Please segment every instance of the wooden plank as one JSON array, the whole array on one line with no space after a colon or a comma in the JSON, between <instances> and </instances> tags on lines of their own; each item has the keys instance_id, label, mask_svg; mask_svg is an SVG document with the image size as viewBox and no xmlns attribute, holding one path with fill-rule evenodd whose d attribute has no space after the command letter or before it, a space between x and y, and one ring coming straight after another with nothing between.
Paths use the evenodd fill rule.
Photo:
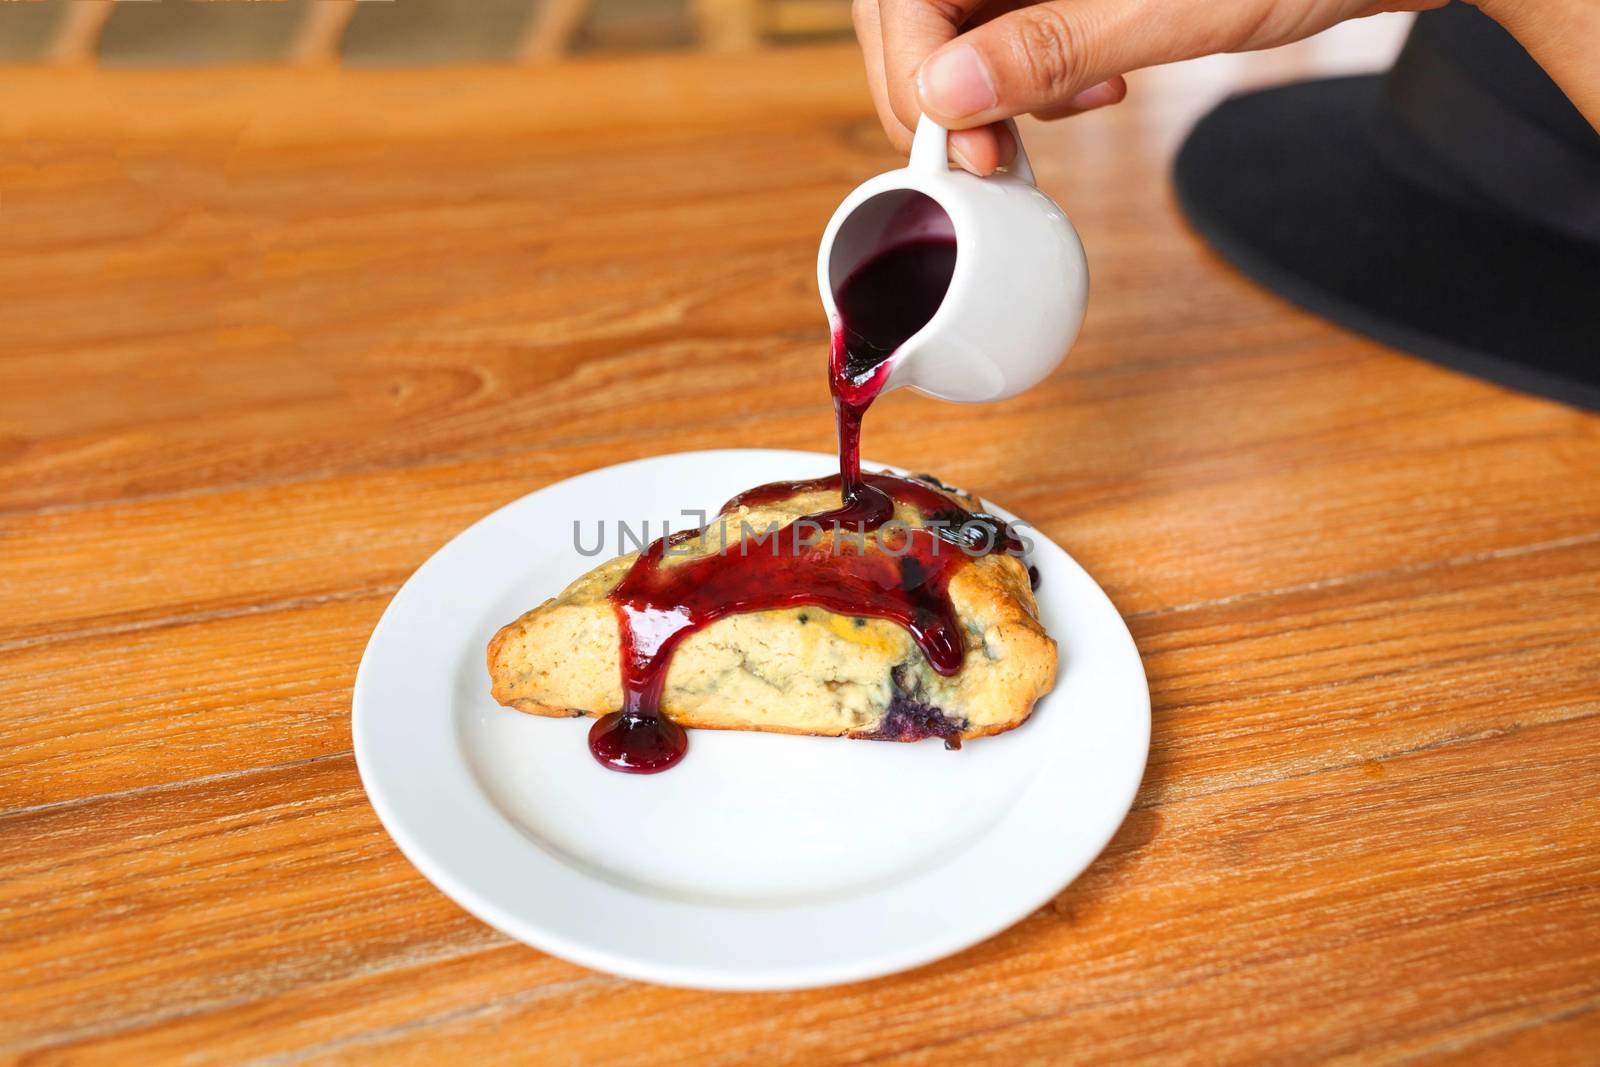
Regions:
<instances>
[{"instance_id":1,"label":"wooden plank","mask_svg":"<svg viewBox=\"0 0 1600 1067\"><path fill-rule=\"evenodd\" d=\"M109 633L0 652L0 812L233 774L350 751L350 690L361 652L389 596L388 591L143 630Z\"/></svg>"},{"instance_id":2,"label":"wooden plank","mask_svg":"<svg viewBox=\"0 0 1600 1067\"><path fill-rule=\"evenodd\" d=\"M8 87L31 100L28 109L8 109L0 118L0 140L94 140L99 144L143 140L164 144L233 137L242 150L264 145L363 143L403 144L421 139L470 139L533 132L564 132L589 141L654 126L656 142L682 144L685 138L735 120L812 127L843 118L853 124L868 114L858 53L852 44L833 47L691 57L656 55L580 59L555 67L453 66L424 71L388 69L310 70L266 67L130 68L67 72L20 67L7 70ZM668 127L648 122L653 111L671 120ZM624 97L635 106L629 112L617 108Z\"/></svg>"},{"instance_id":3,"label":"wooden plank","mask_svg":"<svg viewBox=\"0 0 1600 1067\"><path fill-rule=\"evenodd\" d=\"M1576 414L1534 401L1507 404L1508 418L1488 419L1480 406L1431 411L1414 380L1362 387L1370 407L1318 405L1348 374L1338 361L1310 362L1284 357L1294 369L1219 372L1208 384L1177 377L1153 396L1125 378L1069 411L1034 398L959 412L907 396L889 397L868 432L868 453L924 468L993 496L1066 545L1127 611L1137 612L1588 537L1600 529L1600 437ZM16 515L0 521L7 548L0 598L0 644L242 609L254 605L392 587L449 537L491 508L562 475L653 452L743 444L828 446L830 423L821 411L714 426L735 411L709 404L693 430L531 453L95 508ZM648 373L666 394L661 403L681 411L688 400L672 386L672 361L663 361ZM1229 390L1258 408L1248 421L1230 415ZM1393 438L1409 432L1430 443L1396 452ZM1443 476L1456 469L1472 471L1470 481ZM1215 403L1215 416L1191 413Z\"/></svg>"},{"instance_id":4,"label":"wooden plank","mask_svg":"<svg viewBox=\"0 0 1600 1067\"><path fill-rule=\"evenodd\" d=\"M1499 1033L1486 1036L1478 1041L1466 1041L1431 1050L1425 1061L1436 1064L1516 1064L1520 1067L1554 1067L1585 1062L1600 1045L1600 1001L1592 1001L1504 1027Z\"/></svg>"},{"instance_id":5,"label":"wooden plank","mask_svg":"<svg viewBox=\"0 0 1600 1067\"><path fill-rule=\"evenodd\" d=\"M109 798L103 808L57 807L0 822L7 874L0 896L4 956L12 977L0 1029L9 1044L51 1030L75 1032L104 1025L92 1005L106 1005L124 1022L164 1016L201 1004L247 997L263 982L281 989L351 968L431 959L500 941L416 876L379 828L347 757L177 789Z\"/></svg>"},{"instance_id":6,"label":"wooden plank","mask_svg":"<svg viewBox=\"0 0 1600 1067\"><path fill-rule=\"evenodd\" d=\"M872 415L866 452L979 489L1065 544L1111 592L1141 644L1156 707L1151 765L1133 813L1103 858L1052 905L996 939L904 976L832 990L748 997L656 989L597 975L510 943L457 910L410 869L377 826L348 758L348 686L371 624L403 576L469 521L532 489L597 465L691 447L831 447L812 272L816 233L845 188L894 162L868 112L853 49L589 62L537 70L6 72L25 108L0 110L0 960L0 1057L35 1063L447 1059L732 1063L756 1049L770 1062L1583 1063L1600 1032L1600 851L1593 843L1600 763L1600 421L1402 358L1297 313L1224 269L1175 219L1165 169L1178 136L1208 101L1242 82L1328 69L1315 48L1142 73L1126 106L1025 132L1040 180L1074 215L1090 249L1096 294L1081 344L1050 383L1007 404L966 409L897 394Z\"/></svg>"},{"instance_id":7,"label":"wooden plank","mask_svg":"<svg viewBox=\"0 0 1600 1067\"><path fill-rule=\"evenodd\" d=\"M1155 717L1151 757L1139 803L1144 805L1380 759L1407 752L1600 713L1600 542L1591 541L1554 550L1318 587L1131 619L1149 679Z\"/></svg>"},{"instance_id":8,"label":"wooden plank","mask_svg":"<svg viewBox=\"0 0 1600 1067\"><path fill-rule=\"evenodd\" d=\"M217 225L142 244L125 233L142 212L159 230L167 213L161 206L135 204L120 214L102 203L104 236L52 252L27 243L0 263L0 282L29 298L1 323L0 419L8 434L4 504L15 509L143 495L514 448L677 425L670 403L645 404L656 376L678 405L721 370L731 388L753 379L763 362L781 361L783 377L763 380L763 399L779 398L799 380L818 381L817 356L823 332L814 296L796 299L811 254L793 242L785 249L726 247L713 258L698 250L721 228L758 229L771 217L790 218L777 240L822 225L829 207L811 191L812 211L796 214L788 186L724 209L713 206L726 192L713 186L676 205L680 224L652 243L627 237L653 209L638 204L607 222L565 217L524 172L514 202L487 211L482 203L420 217L416 189L399 191L383 217L409 234L398 242L373 225L383 179L338 175L365 188L369 203L354 220L346 203L298 224L217 215ZM82 294L65 280L87 272L116 276L90 319L70 314ZM55 210L72 212L77 196L34 202L25 190L15 197L42 228ZM218 189L234 207L267 216L304 193L302 183L254 206ZM584 212L629 198L621 179L595 183ZM19 401L47 382L65 394L47 409ZM57 371L64 354L86 373L63 381ZM418 273L416 262L443 259L454 268ZM661 378L663 371L693 362L699 373ZM308 286L340 293L337 299L307 300ZM81 196L100 202L103 192L90 183ZM127 383L121 391L103 389L110 378Z\"/></svg>"},{"instance_id":9,"label":"wooden plank","mask_svg":"<svg viewBox=\"0 0 1600 1067\"><path fill-rule=\"evenodd\" d=\"M411 82L380 72L229 73L98 72L46 82L18 73L45 97L40 109L0 117L0 140L27 150L0 156L7 224L0 232L0 354L0 512L273 481L609 436L672 428L681 406L627 404L638 366L671 362L670 384L703 399L720 385L748 389L726 364L750 360L778 375L758 381L743 410L765 410L816 381L826 331L810 281L817 233L844 191L862 176L896 161L863 119L854 69L826 50L704 61L733 81L785 79L795 94L780 108L759 89L733 95L654 60L627 67L628 80L657 90L616 108L617 63L587 63L557 72L446 72L431 77L455 122L418 103ZM1351 351L1345 336L1223 274L1173 218L1164 176L1144 165L1147 140L1117 136L1112 114L1029 131L1043 183L1075 211L1094 255L1096 297L1086 333L1066 373L1035 400L1056 404L1086 397L1084 381L1157 360L1203 379L1218 355L1256 344L1284 354L1310 346ZM1168 97L1155 96L1119 119L1169 149L1182 127ZM1440 403L1471 403L1494 392L1431 369ZM96 278L94 315L78 313L89 276ZM23 402L43 387L59 392L50 406Z\"/></svg>"},{"instance_id":10,"label":"wooden plank","mask_svg":"<svg viewBox=\"0 0 1600 1067\"><path fill-rule=\"evenodd\" d=\"M945 1061L1011 1062L1065 1056L1087 1063L1158 1055L1177 1062L1258 1063L1264 1058L1392 1058L1500 1039L1528 1018L1575 1011L1600 997L1600 943L1588 934L1600 917L1600 858L1589 844L1600 767L1600 735L1591 716L1398 755L1381 762L1192 796L1135 813L1102 860L1050 907L995 940L901 978L807 993L741 996L670 990L599 978L502 942L456 911L409 870L377 829L346 760L6 819L10 877L0 887L12 986L1 1023L14 1051L56 1046L63 1062L162 1058L198 1048L217 1060L316 1053L381 1060L399 1055L662 1062L730 1062L758 1047L780 1062Z\"/></svg>"},{"instance_id":11,"label":"wooden plank","mask_svg":"<svg viewBox=\"0 0 1600 1067\"><path fill-rule=\"evenodd\" d=\"M1600 660L1600 539L1561 547L1133 618L1151 687L1157 725L1142 805L1389 756L1396 753L1600 711L1594 664ZM163 626L26 645L0 654L0 812L265 768L347 752L349 689L361 651L390 593L386 590Z\"/></svg>"}]
</instances>

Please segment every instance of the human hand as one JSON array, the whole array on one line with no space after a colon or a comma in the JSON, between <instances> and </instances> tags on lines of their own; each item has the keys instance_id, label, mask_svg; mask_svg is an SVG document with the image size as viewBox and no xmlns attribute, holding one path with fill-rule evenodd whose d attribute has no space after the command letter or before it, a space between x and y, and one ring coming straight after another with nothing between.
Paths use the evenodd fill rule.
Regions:
<instances>
[{"instance_id":1,"label":"human hand","mask_svg":"<svg viewBox=\"0 0 1600 1067\"><path fill-rule=\"evenodd\" d=\"M1139 68L1203 55L1274 47L1307 37L1346 19L1390 11L1415 11L1444 6L1445 0L1011 0L854 0L853 15L873 97L884 128L897 148L908 152L915 124L924 112L952 131L949 151L956 164L984 176L1015 157L1015 145L1000 120L1023 114L1053 120L1121 101L1128 90L1123 75Z\"/></svg>"}]
</instances>

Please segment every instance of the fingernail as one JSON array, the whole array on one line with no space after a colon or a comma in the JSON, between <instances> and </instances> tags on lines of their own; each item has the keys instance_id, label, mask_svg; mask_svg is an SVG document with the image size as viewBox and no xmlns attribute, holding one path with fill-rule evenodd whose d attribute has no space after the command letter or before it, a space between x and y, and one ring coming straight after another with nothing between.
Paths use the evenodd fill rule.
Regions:
<instances>
[{"instance_id":1,"label":"fingernail","mask_svg":"<svg viewBox=\"0 0 1600 1067\"><path fill-rule=\"evenodd\" d=\"M1117 99L1117 88L1108 80L1081 91L1073 96L1070 101L1070 107L1079 110L1089 110L1112 103Z\"/></svg>"},{"instance_id":2,"label":"fingernail","mask_svg":"<svg viewBox=\"0 0 1600 1067\"><path fill-rule=\"evenodd\" d=\"M918 88L922 101L930 110L949 118L963 118L996 106L997 98L991 77L982 59L971 45L958 45L939 52L926 60L919 71Z\"/></svg>"},{"instance_id":3,"label":"fingernail","mask_svg":"<svg viewBox=\"0 0 1600 1067\"><path fill-rule=\"evenodd\" d=\"M955 143L951 142L948 146L948 152L950 157L957 165L966 170L977 173L976 169L965 155Z\"/></svg>"}]
</instances>

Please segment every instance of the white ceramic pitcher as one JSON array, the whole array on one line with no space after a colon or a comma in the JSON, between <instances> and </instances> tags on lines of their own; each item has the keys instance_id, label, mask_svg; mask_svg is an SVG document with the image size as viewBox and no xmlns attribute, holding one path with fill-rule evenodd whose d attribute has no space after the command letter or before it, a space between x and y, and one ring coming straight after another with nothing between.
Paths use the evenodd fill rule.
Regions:
<instances>
[{"instance_id":1,"label":"white ceramic pitcher","mask_svg":"<svg viewBox=\"0 0 1600 1067\"><path fill-rule=\"evenodd\" d=\"M1038 384L1060 363L1077 336L1084 315L1088 288L1087 264L1081 241L1067 217L1051 198L1039 190L1018 135L1016 159L1006 171L983 179L947 164L947 131L924 115L918 126L907 166L869 179L845 198L825 229L818 260L819 289L830 323L838 317L834 294L857 266L877 252L918 237L954 236L957 257L946 296L934 316L894 352L885 390L906 386L947 401L980 402L1007 398Z\"/></svg>"}]
</instances>

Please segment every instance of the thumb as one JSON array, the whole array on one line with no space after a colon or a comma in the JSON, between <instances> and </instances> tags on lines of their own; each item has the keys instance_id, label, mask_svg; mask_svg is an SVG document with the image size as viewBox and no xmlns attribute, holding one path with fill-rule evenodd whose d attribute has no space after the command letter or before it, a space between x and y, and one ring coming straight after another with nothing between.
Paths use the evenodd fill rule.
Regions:
<instances>
[{"instance_id":1,"label":"thumb","mask_svg":"<svg viewBox=\"0 0 1600 1067\"><path fill-rule=\"evenodd\" d=\"M1033 112L1058 114L1105 101L1075 102L1075 97L1131 70L1228 47L1229 25L1233 18L1217 10L1252 6L1226 3L1174 4L1151 0L1055 0L1007 13L966 32L930 55L918 71L917 88L920 108L949 128L967 128Z\"/></svg>"}]
</instances>

